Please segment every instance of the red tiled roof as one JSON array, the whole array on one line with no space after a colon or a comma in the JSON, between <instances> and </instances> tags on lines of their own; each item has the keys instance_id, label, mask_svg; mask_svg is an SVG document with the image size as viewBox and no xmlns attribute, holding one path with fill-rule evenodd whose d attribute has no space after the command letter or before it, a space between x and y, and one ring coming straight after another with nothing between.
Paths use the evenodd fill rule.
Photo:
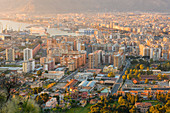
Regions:
<instances>
[{"instance_id":1,"label":"red tiled roof","mask_svg":"<svg viewBox=\"0 0 170 113\"><path fill-rule=\"evenodd\" d=\"M149 107L153 105L149 102L138 102L134 104L136 105L134 106L143 107Z\"/></svg>"},{"instance_id":2,"label":"red tiled roof","mask_svg":"<svg viewBox=\"0 0 170 113\"><path fill-rule=\"evenodd\" d=\"M74 79L72 80L64 86L66 87L64 88L71 86L69 87L73 87L74 84L78 82L78 80Z\"/></svg>"}]
</instances>

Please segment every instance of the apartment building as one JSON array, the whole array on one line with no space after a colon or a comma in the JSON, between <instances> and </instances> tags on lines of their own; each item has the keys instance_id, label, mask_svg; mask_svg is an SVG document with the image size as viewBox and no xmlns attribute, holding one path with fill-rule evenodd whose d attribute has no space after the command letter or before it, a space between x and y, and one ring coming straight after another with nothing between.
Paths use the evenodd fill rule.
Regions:
<instances>
[{"instance_id":1,"label":"apartment building","mask_svg":"<svg viewBox=\"0 0 170 113\"><path fill-rule=\"evenodd\" d=\"M28 61L28 60L33 58L33 54L32 49L27 48L23 50L24 60L24 61Z\"/></svg>"},{"instance_id":2,"label":"apartment building","mask_svg":"<svg viewBox=\"0 0 170 113\"><path fill-rule=\"evenodd\" d=\"M88 55L89 61L89 68L91 69L95 68L99 68L99 67L102 62L102 50L98 50L98 51L93 52L95 53L91 53Z\"/></svg>"},{"instance_id":3,"label":"apartment building","mask_svg":"<svg viewBox=\"0 0 170 113\"><path fill-rule=\"evenodd\" d=\"M11 63L15 63L15 49L11 48L7 49L6 50L6 64Z\"/></svg>"},{"instance_id":4,"label":"apartment building","mask_svg":"<svg viewBox=\"0 0 170 113\"><path fill-rule=\"evenodd\" d=\"M35 70L35 60L33 59L29 59L28 61L24 61L23 64L23 72L26 73L31 72Z\"/></svg>"}]
</instances>

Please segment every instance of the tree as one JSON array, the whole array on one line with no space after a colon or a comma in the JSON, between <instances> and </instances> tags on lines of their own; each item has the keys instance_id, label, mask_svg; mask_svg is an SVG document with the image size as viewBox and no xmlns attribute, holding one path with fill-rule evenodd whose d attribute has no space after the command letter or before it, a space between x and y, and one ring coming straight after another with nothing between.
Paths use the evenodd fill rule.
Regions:
<instances>
[{"instance_id":1,"label":"tree","mask_svg":"<svg viewBox=\"0 0 170 113\"><path fill-rule=\"evenodd\" d=\"M131 101L132 106L135 102L135 98L134 95L133 96L132 94Z\"/></svg>"},{"instance_id":2,"label":"tree","mask_svg":"<svg viewBox=\"0 0 170 113\"><path fill-rule=\"evenodd\" d=\"M138 70L135 70L135 71L134 75L137 76L138 72Z\"/></svg>"},{"instance_id":3,"label":"tree","mask_svg":"<svg viewBox=\"0 0 170 113\"><path fill-rule=\"evenodd\" d=\"M126 75L123 75L122 78L124 82L126 79Z\"/></svg>"},{"instance_id":4,"label":"tree","mask_svg":"<svg viewBox=\"0 0 170 113\"><path fill-rule=\"evenodd\" d=\"M56 113L62 112L63 109L60 107L59 106L57 103L56 108L51 109ZM50 111L49 110L49 112L50 112Z\"/></svg>"},{"instance_id":5,"label":"tree","mask_svg":"<svg viewBox=\"0 0 170 113\"><path fill-rule=\"evenodd\" d=\"M16 97L14 98L13 98L8 102L5 104L1 110L1 113L39 113L40 111L39 105L35 103L35 101L31 99L27 98L27 99Z\"/></svg>"},{"instance_id":6,"label":"tree","mask_svg":"<svg viewBox=\"0 0 170 113\"><path fill-rule=\"evenodd\" d=\"M131 80L132 76L133 75L129 74L127 75L127 79Z\"/></svg>"},{"instance_id":7,"label":"tree","mask_svg":"<svg viewBox=\"0 0 170 113\"><path fill-rule=\"evenodd\" d=\"M118 103L121 105L125 105L126 104L126 100L122 98L124 97L122 96L120 96L118 100Z\"/></svg>"},{"instance_id":8,"label":"tree","mask_svg":"<svg viewBox=\"0 0 170 113\"><path fill-rule=\"evenodd\" d=\"M154 63L153 62L153 58L150 59L150 64Z\"/></svg>"},{"instance_id":9,"label":"tree","mask_svg":"<svg viewBox=\"0 0 170 113\"><path fill-rule=\"evenodd\" d=\"M112 104L114 105L112 107L114 111L116 108L116 104Z\"/></svg>"},{"instance_id":10,"label":"tree","mask_svg":"<svg viewBox=\"0 0 170 113\"><path fill-rule=\"evenodd\" d=\"M149 66L148 68L147 66L147 75L150 75L151 73Z\"/></svg>"},{"instance_id":11,"label":"tree","mask_svg":"<svg viewBox=\"0 0 170 113\"><path fill-rule=\"evenodd\" d=\"M137 75L138 79L141 78L141 74L140 73Z\"/></svg>"},{"instance_id":12,"label":"tree","mask_svg":"<svg viewBox=\"0 0 170 113\"><path fill-rule=\"evenodd\" d=\"M33 90L33 94L37 94L41 92L42 90L42 88L38 87L31 89Z\"/></svg>"},{"instance_id":13,"label":"tree","mask_svg":"<svg viewBox=\"0 0 170 113\"><path fill-rule=\"evenodd\" d=\"M93 73L94 80L96 78L97 74L95 73Z\"/></svg>"},{"instance_id":14,"label":"tree","mask_svg":"<svg viewBox=\"0 0 170 113\"><path fill-rule=\"evenodd\" d=\"M5 77L1 77L0 80L1 81L0 84L1 88L5 89L6 91L6 103L8 101L11 95L11 89L14 88L18 87L22 84L18 81L18 78L16 77L11 78Z\"/></svg>"},{"instance_id":15,"label":"tree","mask_svg":"<svg viewBox=\"0 0 170 113\"><path fill-rule=\"evenodd\" d=\"M130 75L128 73L127 78L129 81L130 79Z\"/></svg>"},{"instance_id":16,"label":"tree","mask_svg":"<svg viewBox=\"0 0 170 113\"><path fill-rule=\"evenodd\" d=\"M2 106L6 101L6 96L5 92L1 91L0 96L0 109Z\"/></svg>"},{"instance_id":17,"label":"tree","mask_svg":"<svg viewBox=\"0 0 170 113\"><path fill-rule=\"evenodd\" d=\"M145 84L148 84L149 82L147 78L145 81Z\"/></svg>"},{"instance_id":18,"label":"tree","mask_svg":"<svg viewBox=\"0 0 170 113\"><path fill-rule=\"evenodd\" d=\"M46 71L45 69L45 73L48 73L47 69Z\"/></svg>"},{"instance_id":19,"label":"tree","mask_svg":"<svg viewBox=\"0 0 170 113\"><path fill-rule=\"evenodd\" d=\"M140 69L140 64L137 64L135 67L135 69Z\"/></svg>"},{"instance_id":20,"label":"tree","mask_svg":"<svg viewBox=\"0 0 170 113\"><path fill-rule=\"evenodd\" d=\"M159 75L157 76L158 80L162 80L162 75L161 74L157 74Z\"/></svg>"},{"instance_id":21,"label":"tree","mask_svg":"<svg viewBox=\"0 0 170 113\"><path fill-rule=\"evenodd\" d=\"M156 84L156 81L155 80L151 83Z\"/></svg>"},{"instance_id":22,"label":"tree","mask_svg":"<svg viewBox=\"0 0 170 113\"><path fill-rule=\"evenodd\" d=\"M33 83L35 81L36 77L33 76L32 79L33 77Z\"/></svg>"},{"instance_id":23,"label":"tree","mask_svg":"<svg viewBox=\"0 0 170 113\"><path fill-rule=\"evenodd\" d=\"M133 105L132 109L129 110L130 113L136 113L136 107L134 106Z\"/></svg>"},{"instance_id":24,"label":"tree","mask_svg":"<svg viewBox=\"0 0 170 113\"><path fill-rule=\"evenodd\" d=\"M67 72L68 76L70 73L68 70Z\"/></svg>"},{"instance_id":25,"label":"tree","mask_svg":"<svg viewBox=\"0 0 170 113\"><path fill-rule=\"evenodd\" d=\"M100 94L102 92L98 90L97 93Z\"/></svg>"},{"instance_id":26,"label":"tree","mask_svg":"<svg viewBox=\"0 0 170 113\"><path fill-rule=\"evenodd\" d=\"M127 106L128 105L119 105L117 108L117 112L115 113L128 113L129 111L129 110Z\"/></svg>"},{"instance_id":27,"label":"tree","mask_svg":"<svg viewBox=\"0 0 170 113\"><path fill-rule=\"evenodd\" d=\"M126 76L128 74L128 70L126 70L125 73Z\"/></svg>"},{"instance_id":28,"label":"tree","mask_svg":"<svg viewBox=\"0 0 170 113\"><path fill-rule=\"evenodd\" d=\"M141 71L142 70L144 69L144 68L142 64L140 66Z\"/></svg>"},{"instance_id":29,"label":"tree","mask_svg":"<svg viewBox=\"0 0 170 113\"><path fill-rule=\"evenodd\" d=\"M58 95L53 97L57 98L56 99L59 105L60 103L59 104L60 100L60 97Z\"/></svg>"},{"instance_id":30,"label":"tree","mask_svg":"<svg viewBox=\"0 0 170 113\"><path fill-rule=\"evenodd\" d=\"M163 74L162 77L162 79L167 79L169 77L167 75Z\"/></svg>"},{"instance_id":31,"label":"tree","mask_svg":"<svg viewBox=\"0 0 170 113\"><path fill-rule=\"evenodd\" d=\"M37 71L37 75L40 76L42 75L42 73L39 69L39 71Z\"/></svg>"},{"instance_id":32,"label":"tree","mask_svg":"<svg viewBox=\"0 0 170 113\"><path fill-rule=\"evenodd\" d=\"M108 77L115 77L115 74L112 72L111 71L108 75Z\"/></svg>"},{"instance_id":33,"label":"tree","mask_svg":"<svg viewBox=\"0 0 170 113\"><path fill-rule=\"evenodd\" d=\"M131 64L137 64L138 62L138 61L134 59L134 60L131 61Z\"/></svg>"},{"instance_id":34,"label":"tree","mask_svg":"<svg viewBox=\"0 0 170 113\"><path fill-rule=\"evenodd\" d=\"M139 99L139 96L137 94L135 97L135 101L136 103Z\"/></svg>"},{"instance_id":35,"label":"tree","mask_svg":"<svg viewBox=\"0 0 170 113\"><path fill-rule=\"evenodd\" d=\"M154 110L155 109L154 106L152 106L148 109L150 110L148 111L152 113Z\"/></svg>"},{"instance_id":36,"label":"tree","mask_svg":"<svg viewBox=\"0 0 170 113\"><path fill-rule=\"evenodd\" d=\"M170 100L168 100L164 107L165 107L166 111L166 113L169 113L170 111Z\"/></svg>"},{"instance_id":37,"label":"tree","mask_svg":"<svg viewBox=\"0 0 170 113\"><path fill-rule=\"evenodd\" d=\"M42 101L44 103L48 101L49 99L49 95L47 93L43 93L39 95L36 97L36 100L37 102L42 104Z\"/></svg>"},{"instance_id":38,"label":"tree","mask_svg":"<svg viewBox=\"0 0 170 113\"><path fill-rule=\"evenodd\" d=\"M57 83L54 82L55 83L48 84L46 88L47 88L47 89L52 87Z\"/></svg>"},{"instance_id":39,"label":"tree","mask_svg":"<svg viewBox=\"0 0 170 113\"><path fill-rule=\"evenodd\" d=\"M133 70L131 68L130 70L130 74L132 74Z\"/></svg>"}]
</instances>

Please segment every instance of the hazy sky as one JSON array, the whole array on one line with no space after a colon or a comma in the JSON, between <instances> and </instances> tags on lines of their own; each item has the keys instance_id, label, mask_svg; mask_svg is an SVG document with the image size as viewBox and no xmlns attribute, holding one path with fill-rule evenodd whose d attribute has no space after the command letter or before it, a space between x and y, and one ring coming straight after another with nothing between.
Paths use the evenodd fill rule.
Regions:
<instances>
[{"instance_id":1,"label":"hazy sky","mask_svg":"<svg viewBox=\"0 0 170 113\"><path fill-rule=\"evenodd\" d=\"M72 12L84 12L93 11L97 12L110 11L134 11L153 12L170 12L170 0L0 0L0 11L4 11L6 12L13 11L18 12L37 13L45 13Z\"/></svg>"}]
</instances>

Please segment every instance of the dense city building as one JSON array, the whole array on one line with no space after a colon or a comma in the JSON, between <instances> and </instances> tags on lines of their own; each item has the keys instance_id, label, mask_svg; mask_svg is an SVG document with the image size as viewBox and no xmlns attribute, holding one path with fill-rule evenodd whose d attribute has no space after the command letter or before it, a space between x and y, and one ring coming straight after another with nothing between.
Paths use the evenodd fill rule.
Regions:
<instances>
[{"instance_id":1,"label":"dense city building","mask_svg":"<svg viewBox=\"0 0 170 113\"><path fill-rule=\"evenodd\" d=\"M32 113L46 112L51 113L60 112L69 113L73 112L78 113L84 112L95 113L140 113L169 113L170 74L170 29L169 22L170 18L168 14L164 13L149 13L133 12L129 13L117 12L111 12L107 13L107 9L102 13L91 13L90 8L88 13L48 14L41 15L31 14L32 10L38 8L31 5L34 1L30 0L28 5L24 5L24 10L31 10L29 15L21 12L13 15L0 14L2 18L0 26L0 31L3 31L0 35L0 87L0 113L3 106L6 111L1 113L26 112L24 108L29 104L32 107L27 110L38 110ZM13 107L17 106L16 110L10 111L5 107ZM35 105L39 109L34 109ZM17 101L12 99L18 99Z\"/></svg>"},{"instance_id":2,"label":"dense city building","mask_svg":"<svg viewBox=\"0 0 170 113\"><path fill-rule=\"evenodd\" d=\"M23 50L24 57L24 61L28 61L28 60L33 58L33 54L32 49L27 48Z\"/></svg>"},{"instance_id":3,"label":"dense city building","mask_svg":"<svg viewBox=\"0 0 170 113\"><path fill-rule=\"evenodd\" d=\"M11 63L15 63L15 49L11 48L7 49L6 50L6 64Z\"/></svg>"}]
</instances>

